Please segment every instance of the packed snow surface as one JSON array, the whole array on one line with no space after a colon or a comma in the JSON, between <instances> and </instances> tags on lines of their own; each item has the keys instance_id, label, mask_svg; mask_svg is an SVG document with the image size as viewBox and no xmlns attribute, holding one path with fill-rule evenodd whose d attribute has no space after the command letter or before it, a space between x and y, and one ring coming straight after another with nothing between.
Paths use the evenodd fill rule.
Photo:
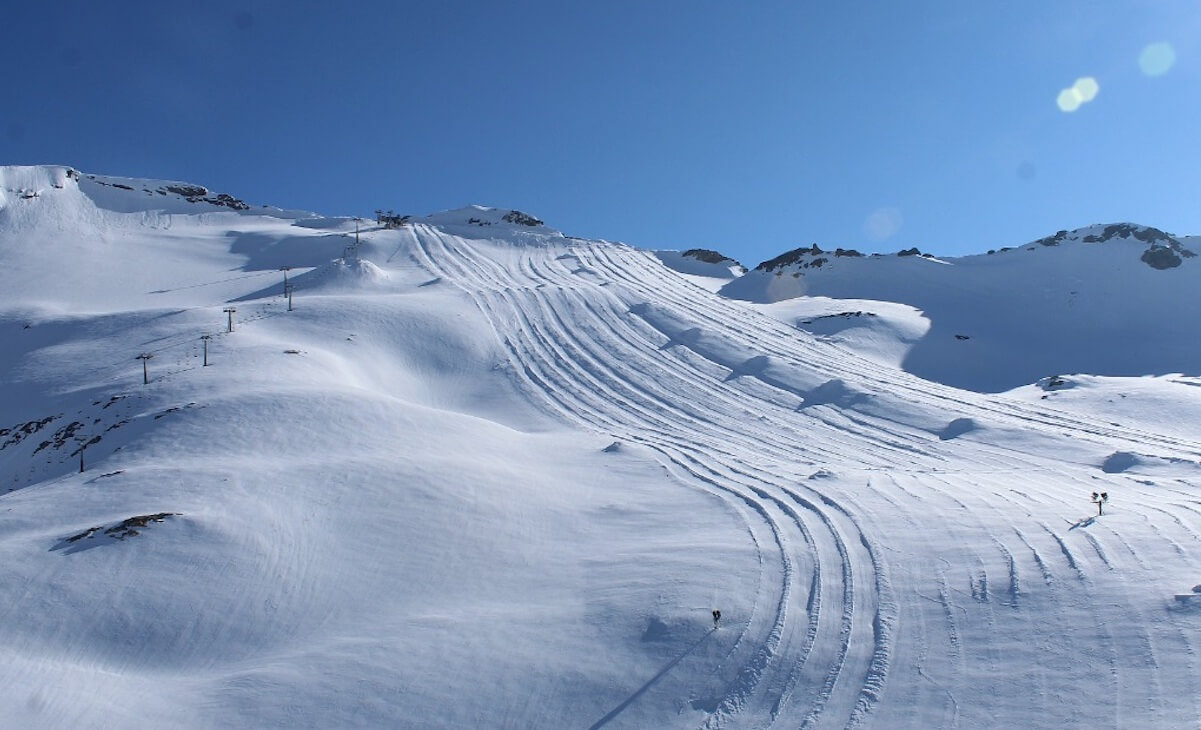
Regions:
<instances>
[{"instance_id":1,"label":"packed snow surface","mask_svg":"<svg viewBox=\"0 0 1201 730\"><path fill-rule=\"evenodd\" d=\"M1201 558L1201 382L1166 351L1156 378L1114 377L1081 357L992 394L923 379L903 368L951 307L932 292L922 303L875 294L840 303L833 292L783 313L714 294L649 251L564 236L531 216L477 207L388 227L355 220L245 206L179 184L84 176L66 168L0 168L0 626L0 706L5 727L405 727L680 728L1193 727L1200 712ZM1151 279L1129 277L1123 294L1143 297ZM1150 341L1172 344L1176 311ZM869 328L840 341L843 319ZM1196 341L1174 343L1195 359Z\"/></svg>"}]
</instances>

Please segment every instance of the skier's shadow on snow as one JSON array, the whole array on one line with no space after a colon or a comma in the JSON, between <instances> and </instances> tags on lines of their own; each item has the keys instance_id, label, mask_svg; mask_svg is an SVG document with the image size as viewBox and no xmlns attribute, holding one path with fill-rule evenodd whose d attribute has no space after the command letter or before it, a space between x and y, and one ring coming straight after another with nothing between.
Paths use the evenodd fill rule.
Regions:
<instances>
[{"instance_id":1,"label":"skier's shadow on snow","mask_svg":"<svg viewBox=\"0 0 1201 730\"><path fill-rule=\"evenodd\" d=\"M597 730L610 722L640 697L679 663L709 638L717 629L713 628L706 632L700 639L671 661L652 678L619 705L591 726L588 730Z\"/></svg>"}]
</instances>

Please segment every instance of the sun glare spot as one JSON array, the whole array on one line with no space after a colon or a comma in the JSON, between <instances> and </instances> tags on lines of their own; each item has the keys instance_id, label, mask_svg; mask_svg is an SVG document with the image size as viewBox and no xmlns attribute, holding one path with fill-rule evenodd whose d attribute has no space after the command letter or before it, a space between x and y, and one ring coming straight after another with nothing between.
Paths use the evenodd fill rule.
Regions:
<instances>
[{"instance_id":1,"label":"sun glare spot","mask_svg":"<svg viewBox=\"0 0 1201 730\"><path fill-rule=\"evenodd\" d=\"M1095 98L1099 90L1099 85L1095 78L1091 77L1082 77L1076 81L1073 87L1079 94L1082 102L1090 102Z\"/></svg>"},{"instance_id":2,"label":"sun glare spot","mask_svg":"<svg viewBox=\"0 0 1201 730\"><path fill-rule=\"evenodd\" d=\"M890 238L900 230L903 224L903 218L900 211L893 207L884 207L876 210L870 214L863 224L863 232L874 242L881 242Z\"/></svg>"},{"instance_id":3,"label":"sun glare spot","mask_svg":"<svg viewBox=\"0 0 1201 730\"><path fill-rule=\"evenodd\" d=\"M1096 79L1090 76L1078 78L1072 87L1061 90L1057 98L1057 105L1061 111L1069 113L1077 110L1085 103L1092 101L1099 91L1099 85Z\"/></svg>"},{"instance_id":4,"label":"sun glare spot","mask_svg":"<svg viewBox=\"0 0 1201 730\"><path fill-rule=\"evenodd\" d=\"M1074 88L1069 88L1061 91L1058 96L1057 103L1060 110L1064 112L1073 112L1077 110L1083 102L1079 92Z\"/></svg>"},{"instance_id":5,"label":"sun glare spot","mask_svg":"<svg viewBox=\"0 0 1201 730\"><path fill-rule=\"evenodd\" d=\"M1159 76L1165 74L1174 66L1176 58L1175 50L1171 43L1165 42L1158 42L1147 45L1140 54L1138 62L1141 71L1148 76Z\"/></svg>"}]
</instances>

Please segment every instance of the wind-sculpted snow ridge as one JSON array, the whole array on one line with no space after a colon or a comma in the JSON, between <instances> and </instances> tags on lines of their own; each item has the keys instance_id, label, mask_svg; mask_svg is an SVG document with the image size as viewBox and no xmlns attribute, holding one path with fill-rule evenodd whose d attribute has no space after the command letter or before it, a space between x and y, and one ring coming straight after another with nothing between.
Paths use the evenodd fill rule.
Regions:
<instances>
[{"instance_id":1,"label":"wind-sculpted snow ridge","mask_svg":"<svg viewBox=\"0 0 1201 730\"><path fill-rule=\"evenodd\" d=\"M1165 702L1164 668L1194 666L1185 652L1166 657L1152 646L1188 646L1175 628L1155 629L1164 606L1108 576L1115 568L1102 543L1117 543L1145 570L1149 553L1198 539L1195 524L1178 537L1140 531L1155 547L1145 547L1109 527L1083 537L1049 526L1039 512L1064 513L1099 474L1086 463L1121 442L1184 459L1195 477L1201 444L1069 417L1051 410L964 392L873 366L717 297L700 296L685 281L675 285L651 256L626 247L574 241L553 251L501 249L418 225L411 232L423 266L469 293L490 321L528 395L567 421L655 451L675 478L745 509L765 563L754 611L730 642L728 658L712 670L724 678L720 690L689 706L704 713L703 727L983 726L998 716L1022 718L1028 726L1051 727L1083 720L1112 722ZM1147 662L1142 671L1124 672L1111 622L1117 614L1132 622ZM1147 517L1146 491L1129 485L1127 509ZM1102 683L1098 693L1065 701L1095 674ZM1115 600L1116 614L1098 607ZM974 433L953 427L971 421ZM1027 438L1005 436L1025 429Z\"/></svg>"}]
</instances>

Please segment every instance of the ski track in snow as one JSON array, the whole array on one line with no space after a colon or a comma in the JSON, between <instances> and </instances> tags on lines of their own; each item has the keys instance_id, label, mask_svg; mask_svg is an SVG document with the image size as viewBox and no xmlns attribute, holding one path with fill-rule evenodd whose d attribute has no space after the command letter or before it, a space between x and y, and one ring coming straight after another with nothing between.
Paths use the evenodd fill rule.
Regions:
<instances>
[{"instance_id":1,"label":"ski track in snow","mask_svg":"<svg viewBox=\"0 0 1201 730\"><path fill-rule=\"evenodd\" d=\"M853 563L847 544L827 514L785 487L781 480L760 467L751 472L736 466L740 460L725 448L703 449L693 440L679 437L672 421L689 423L697 433L711 433L707 444L750 442L747 436L722 427L719 420L702 413L681 412L672 393L632 392L632 383L661 381L662 376L644 369L639 377L613 377L596 354L587 352L598 340L578 336L580 324L591 322L586 312L575 312L569 328L540 297L531 298L513 290L513 283L502 278L505 271L474 255L447 277L471 283L474 294L493 322L516 321L521 325L498 335L514 350L514 361L522 363L537 393L553 398L561 412L601 432L650 446L675 465L708 479L732 497L761 505L782 545L780 574L783 578L776 614L757 651L746 661L727 694L710 717L709 727L741 713L765 714L771 721L792 710L782 701L791 694L804 673L820 676L820 687L802 718L802 723L814 723L838 690L849 719L866 691L862 682L847 685L845 663L854 632L882 630L883 622L853 621L856 607ZM421 245L441 247L436 251L426 250L427 264L437 268L457 258L444 239L435 235ZM816 554L809 582L797 581L792 555L803 545ZM821 611L821 595L839 595L842 608L836 615ZM875 665L856 668L850 676L882 673L885 662L878 660ZM816 672L804 659L811 655L833 657ZM622 312L609 310L608 328L624 325ZM598 341L617 344L634 338L628 336ZM722 401L738 406L727 393L717 393ZM541 336L538 342L519 343L524 336ZM788 620L789 614L810 616L809 620ZM532 285L559 286L552 281L533 281ZM605 323L604 313L594 312L593 316ZM609 362L630 362L610 355ZM876 587L872 582L861 592L868 593ZM481 272L490 272L496 278L484 279ZM712 458L715 450L727 461ZM568 368L580 368L573 374L563 373ZM766 693L759 689L764 685L774 689ZM870 567L870 558L860 560Z\"/></svg>"},{"instance_id":2,"label":"ski track in snow","mask_svg":"<svg viewBox=\"0 0 1201 730\"><path fill-rule=\"evenodd\" d=\"M654 450L678 481L721 496L756 516L750 538L774 549L760 552L762 576L754 614L731 644L726 693L712 706L702 726L855 727L868 724L877 702L887 693L898 641L904 642L907 657L939 656L962 669L969 654L993 667L1004 649L991 637L1014 629L1029 571L1051 593L1091 591L1093 571L1113 569L1105 542L1143 561L1137 550L1113 531L1077 540L1064 531L1003 510L1010 477L1026 472L1058 473L1052 462L982 442L970 445L981 474L993 474L976 504L938 474L945 463L935 434L849 409L799 408L809 394L754 367L767 361L797 368L868 394L895 390L897 376L906 379L907 399L942 411L1018 428L1040 427L1109 446L1136 444L1142 449L1190 458L1201 455L1199 445L1168 436L1068 417L1003 398L979 396L890 372L822 346L807 346L799 333L731 302L697 295L688 282L668 283L651 255L616 245L573 244L565 254L559 248L502 250L499 254L426 225L411 228L417 257L431 275L456 284L473 298L510 354L511 365L532 398L565 421ZM808 477L825 464L860 464L862 472L924 475L919 489L891 478L898 497L881 500L900 510L916 510L937 499L1011 527L1010 533L992 526L994 553L975 556L981 572L963 584L983 607L984 624L958 616L954 575L937 570L939 621L910 616L910 634L898 640L898 625L908 613L894 594L885 549L872 538L873 513L850 498L822 492ZM1101 695L1116 697L1129 680L1121 675L1107 626L1096 624L1088 641L1110 647ZM936 679L919 663L918 673L944 706L944 725L962 722L951 676ZM745 373L713 358L698 341L710 331L749 356ZM694 326L674 335L640 316L655 306ZM1093 710L1073 701L1073 711L1109 722L1124 716L1116 699ZM1040 666L1024 690L1047 691L1050 675ZM1049 632L1020 617L1016 626L1039 636ZM1089 627L1058 626L1064 636L1091 632ZM1026 501L1059 504L1047 494L1033 494ZM1139 640L1152 662L1151 638L1144 631ZM1196 540L1197 532L1176 518L1174 522ZM1155 700L1160 690L1153 684L1142 689ZM1062 472L1063 480L1077 483L1080 477Z\"/></svg>"},{"instance_id":3,"label":"ski track in snow","mask_svg":"<svg viewBox=\"0 0 1201 730\"><path fill-rule=\"evenodd\" d=\"M1086 499L1069 505L1063 494L1097 491L1100 468L1080 454L1129 452L1170 460L1200 460L1201 443L1079 416L1004 397L961 391L869 362L667 272L655 255L618 244L530 237L529 245L462 238L433 225L414 223L397 232L387 262L406 252L437 282L457 286L480 309L509 359L504 365L529 401L567 425L650 450L675 484L722 499L739 518L759 568L749 616L728 616L706 641L719 645L707 657L687 650L652 680L630 678L634 693L593 726L605 726L633 704L653 701L659 677L678 670L693 682L675 707L702 728L978 727L992 717L977 688L999 680L997 695L1022 704L1004 717L1034 725L1128 727L1188 715L1162 711L1188 695L1195 711L1201 691L1189 625L1171 620L1164 600L1137 595L1119 579L1124 569L1153 575L1165 555L1187 564L1201 539L1201 504L1195 491L1122 474L1119 517L1094 520ZM139 346L150 355L153 380L200 368L201 345L192 326L177 335L166 325ZM958 418L993 428L1045 436L1037 452L943 430ZM316 585L302 571L311 556L276 553L265 570L270 575L300 565L294 581L295 601L309 603ZM233 329L271 319L284 312L281 298L238 301ZM128 371L129 357L96 364L97 379ZM1035 659L1024 676L1001 676L1019 652ZM272 539L310 551L299 531ZM170 229L169 215L143 219L143 226ZM186 321L187 309L154 315L172 323ZM1121 524L1154 525L1131 538ZM1060 459L1055 450L1065 444L1080 447ZM928 713L917 719L903 713L914 706ZM902 541L890 540L899 528L912 530Z\"/></svg>"}]
</instances>

